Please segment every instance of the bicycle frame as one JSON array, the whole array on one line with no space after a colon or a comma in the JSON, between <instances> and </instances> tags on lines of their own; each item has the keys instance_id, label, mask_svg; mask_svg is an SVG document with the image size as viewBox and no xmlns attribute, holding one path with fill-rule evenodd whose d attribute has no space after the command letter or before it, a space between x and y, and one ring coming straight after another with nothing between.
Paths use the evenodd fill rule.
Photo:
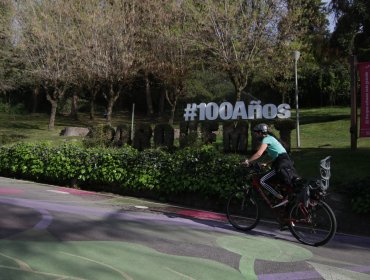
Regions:
<instances>
[{"instance_id":1,"label":"bicycle frame","mask_svg":"<svg viewBox=\"0 0 370 280\"><path fill-rule=\"evenodd\" d=\"M261 176L256 171L256 173L252 175L252 177L251 184L254 190L256 190L263 199L270 209L275 209L274 206L271 201L262 190L264 189L260 182L260 178ZM291 187L287 186L283 186L288 189L288 194L290 194L292 192ZM274 184L272 184L272 187L274 187Z\"/></svg>"}]
</instances>

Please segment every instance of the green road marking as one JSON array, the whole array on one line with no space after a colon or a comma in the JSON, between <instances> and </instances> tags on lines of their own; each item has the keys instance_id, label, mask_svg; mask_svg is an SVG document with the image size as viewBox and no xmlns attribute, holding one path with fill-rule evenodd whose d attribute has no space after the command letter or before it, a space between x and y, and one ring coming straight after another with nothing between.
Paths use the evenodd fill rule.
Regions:
<instances>
[{"instance_id":1,"label":"green road marking","mask_svg":"<svg viewBox=\"0 0 370 280\"><path fill-rule=\"evenodd\" d=\"M123 271L121 271L117 269L110 265L100 262L93 260L92 259L80 256L71 254L66 252L61 252L62 254L66 254L68 256L79 258L83 260L85 260L89 262L95 263L99 265L104 266L114 271L115 271L122 276L123 279L128 280L134 280L128 274Z\"/></svg>"},{"instance_id":2,"label":"green road marking","mask_svg":"<svg viewBox=\"0 0 370 280\"><path fill-rule=\"evenodd\" d=\"M241 255L240 266L239 268L242 274L248 279L258 279L254 271L254 263L256 259L269 261L290 262L302 261L309 259L313 256L310 251L285 241L276 240L260 237L254 237L250 236L246 237L230 236L224 236L217 239L217 243L223 248L235 253Z\"/></svg>"},{"instance_id":3,"label":"green road marking","mask_svg":"<svg viewBox=\"0 0 370 280\"><path fill-rule=\"evenodd\" d=\"M32 270L28 265L28 264L18 259L14 258L11 257L0 253L0 257L1 256L5 258L9 258L7 259L14 261L21 270L28 271L32 271Z\"/></svg>"},{"instance_id":4,"label":"green road marking","mask_svg":"<svg viewBox=\"0 0 370 280\"><path fill-rule=\"evenodd\" d=\"M20 241L1 240L0 245L0 274L3 279L103 279L128 279L141 280L154 279L162 280L185 279L189 280L196 279L221 279L245 279L239 271L219 262L200 258L169 255L158 252L142 245L120 242L98 241L48 242ZM20 263L28 265L20 267ZM31 270L25 269L28 266Z\"/></svg>"},{"instance_id":5,"label":"green road marking","mask_svg":"<svg viewBox=\"0 0 370 280\"><path fill-rule=\"evenodd\" d=\"M357 272L350 271L342 268L338 268L321 264L320 264L313 262L307 262L312 265L319 274L325 279L347 280L368 280L370 275L366 274Z\"/></svg>"}]
</instances>

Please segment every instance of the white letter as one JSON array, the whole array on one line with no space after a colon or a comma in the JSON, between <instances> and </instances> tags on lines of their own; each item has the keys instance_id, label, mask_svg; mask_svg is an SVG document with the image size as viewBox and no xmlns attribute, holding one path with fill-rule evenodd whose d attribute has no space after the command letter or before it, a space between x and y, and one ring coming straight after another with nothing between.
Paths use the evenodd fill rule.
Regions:
<instances>
[{"instance_id":1,"label":"white letter","mask_svg":"<svg viewBox=\"0 0 370 280\"><path fill-rule=\"evenodd\" d=\"M275 105L273 104L265 104L263 107L263 117L266 119L272 119L276 118L277 113L277 109Z\"/></svg>"},{"instance_id":2,"label":"white letter","mask_svg":"<svg viewBox=\"0 0 370 280\"><path fill-rule=\"evenodd\" d=\"M233 107L231 103L227 102L223 102L219 107L219 114L221 119L224 120L228 120L232 117L233 111Z\"/></svg>"},{"instance_id":3,"label":"white letter","mask_svg":"<svg viewBox=\"0 0 370 280\"><path fill-rule=\"evenodd\" d=\"M249 119L261 119L262 117L262 106L260 105L261 101L259 100L257 101L251 101L249 106L248 107L248 113Z\"/></svg>"},{"instance_id":4,"label":"white letter","mask_svg":"<svg viewBox=\"0 0 370 280\"><path fill-rule=\"evenodd\" d=\"M278 112L277 117L282 119L286 119L291 117L291 112L290 110L291 108L289 104L280 104L278 107Z\"/></svg>"},{"instance_id":5,"label":"white letter","mask_svg":"<svg viewBox=\"0 0 370 280\"><path fill-rule=\"evenodd\" d=\"M218 118L218 113L219 109L217 104L213 102L211 102L206 105L206 118L209 120L214 120Z\"/></svg>"},{"instance_id":6,"label":"white letter","mask_svg":"<svg viewBox=\"0 0 370 280\"><path fill-rule=\"evenodd\" d=\"M238 119L238 117L241 117L241 119L247 119L247 115L245 106L244 102L240 101L236 102L234 110L232 117L232 119Z\"/></svg>"},{"instance_id":7,"label":"white letter","mask_svg":"<svg viewBox=\"0 0 370 280\"><path fill-rule=\"evenodd\" d=\"M201 104L197 105L197 107L199 110L199 120L205 120L205 116L206 104L204 103L199 103Z\"/></svg>"}]
</instances>

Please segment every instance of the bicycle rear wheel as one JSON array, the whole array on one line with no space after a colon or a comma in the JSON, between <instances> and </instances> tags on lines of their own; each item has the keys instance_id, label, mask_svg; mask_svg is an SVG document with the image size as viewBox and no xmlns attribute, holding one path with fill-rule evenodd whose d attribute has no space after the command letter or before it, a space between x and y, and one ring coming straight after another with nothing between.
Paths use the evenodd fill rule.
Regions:
<instances>
[{"instance_id":1,"label":"bicycle rear wheel","mask_svg":"<svg viewBox=\"0 0 370 280\"><path fill-rule=\"evenodd\" d=\"M314 205L310 205L306 208L302 203L298 203L294 205L291 209L290 214L290 220L289 229L294 237L299 241L304 244L314 246L321 246L327 243L332 239L336 232L337 224L335 216L333 212L329 206L323 201L320 201Z\"/></svg>"},{"instance_id":2,"label":"bicycle rear wheel","mask_svg":"<svg viewBox=\"0 0 370 280\"><path fill-rule=\"evenodd\" d=\"M259 207L252 193L248 190L238 190L233 192L230 196L228 200L227 207L227 217L230 223L237 229L245 231L253 229L258 223L260 219Z\"/></svg>"}]
</instances>

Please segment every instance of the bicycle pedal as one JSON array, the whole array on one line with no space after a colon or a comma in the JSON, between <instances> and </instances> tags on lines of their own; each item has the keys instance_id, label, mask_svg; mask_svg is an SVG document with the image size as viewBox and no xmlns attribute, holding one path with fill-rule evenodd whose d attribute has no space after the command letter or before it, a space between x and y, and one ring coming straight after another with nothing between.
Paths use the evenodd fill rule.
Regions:
<instances>
[{"instance_id":1,"label":"bicycle pedal","mask_svg":"<svg viewBox=\"0 0 370 280\"><path fill-rule=\"evenodd\" d=\"M288 203L290 201L287 199L278 204L272 207L272 208L276 208L284 205Z\"/></svg>"}]
</instances>

